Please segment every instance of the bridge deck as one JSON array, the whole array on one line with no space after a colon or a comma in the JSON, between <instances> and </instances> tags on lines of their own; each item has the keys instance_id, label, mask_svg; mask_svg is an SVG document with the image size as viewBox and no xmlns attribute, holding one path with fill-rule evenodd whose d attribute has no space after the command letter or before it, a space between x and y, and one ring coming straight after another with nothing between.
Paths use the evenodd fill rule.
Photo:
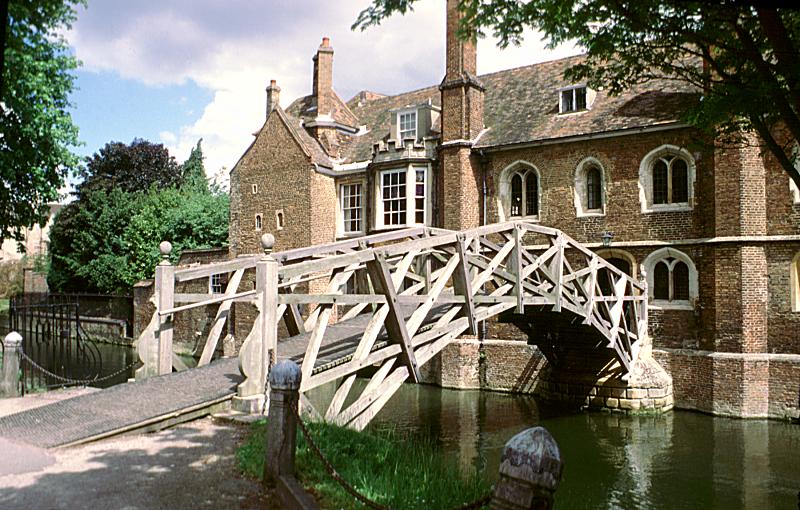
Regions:
<instances>
[{"instance_id":1,"label":"bridge deck","mask_svg":"<svg viewBox=\"0 0 800 510\"><path fill-rule=\"evenodd\" d=\"M205 367L150 378L132 383L123 384L0 418L0 437L24 442L41 447L55 447L84 443L122 433L159 428L205 415L212 411L213 407L232 398L243 377L239 374L237 357L218 360ZM330 326L323 342L316 366L319 371L338 364L352 355L370 315L361 315ZM290 358L300 363L304 356L309 334L306 333L280 341L280 358Z\"/></svg>"}]
</instances>

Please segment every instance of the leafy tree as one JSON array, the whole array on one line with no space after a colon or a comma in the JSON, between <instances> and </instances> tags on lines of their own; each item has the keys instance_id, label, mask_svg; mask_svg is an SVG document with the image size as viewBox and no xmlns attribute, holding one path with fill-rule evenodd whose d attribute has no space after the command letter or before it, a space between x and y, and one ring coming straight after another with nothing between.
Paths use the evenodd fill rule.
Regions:
<instances>
[{"instance_id":1,"label":"leafy tree","mask_svg":"<svg viewBox=\"0 0 800 510\"><path fill-rule=\"evenodd\" d=\"M754 132L760 136L762 149L768 149L800 188L800 173L795 167L800 129L800 70L798 48L800 41L800 10L793 8L776 8L767 2L714 2L675 0L534 0L525 1L493 0L458 0L463 15L461 29L462 35L489 30L500 40L500 45L519 44L525 27L541 30L551 47L574 40L587 51L587 59L566 72L571 81L586 81L593 87L605 86L613 95L652 79L666 77L695 87L703 93L703 100L685 113L685 120L707 134L738 143L747 143L743 133ZM372 5L362 11L352 27L361 29L378 24L391 14L408 12L417 0L373 0Z\"/></svg>"},{"instance_id":2,"label":"leafy tree","mask_svg":"<svg viewBox=\"0 0 800 510\"><path fill-rule=\"evenodd\" d=\"M119 142L110 142L89 158L80 173L84 180L77 188L79 196L99 190L109 191L117 188L127 192L146 191L152 187L165 188L181 185L183 181L181 168L163 145L135 138L129 146Z\"/></svg>"},{"instance_id":3,"label":"leafy tree","mask_svg":"<svg viewBox=\"0 0 800 510\"><path fill-rule=\"evenodd\" d=\"M184 187L190 187L199 190L208 190L208 182L203 161L204 158L201 146L202 138L192 150L188 158L181 167L181 171Z\"/></svg>"},{"instance_id":4,"label":"leafy tree","mask_svg":"<svg viewBox=\"0 0 800 510\"><path fill-rule=\"evenodd\" d=\"M11 237L21 241L23 227L30 227L37 222L43 223L49 210L47 203L58 200L58 191L66 175L77 166L78 158L69 150L78 144L78 131L67 110L70 105L68 97L73 88L75 78L72 72L79 63L69 54L68 46L62 35L76 19L76 6L85 4L84 0L12 0L4 3L8 14L2 21L5 28L0 79L0 240Z\"/></svg>"}]
</instances>

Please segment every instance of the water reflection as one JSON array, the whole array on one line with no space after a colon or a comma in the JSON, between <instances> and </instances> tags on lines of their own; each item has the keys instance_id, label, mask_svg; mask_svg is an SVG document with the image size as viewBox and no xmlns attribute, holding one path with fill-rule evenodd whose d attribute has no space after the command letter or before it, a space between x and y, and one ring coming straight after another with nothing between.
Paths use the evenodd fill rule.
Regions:
<instances>
[{"instance_id":1,"label":"water reflection","mask_svg":"<svg viewBox=\"0 0 800 510\"><path fill-rule=\"evenodd\" d=\"M495 480L503 445L517 432L538 424L547 427L558 442L565 460L564 478L557 495L557 508L625 508L731 508L797 508L800 485L800 425L783 422L726 419L695 413L678 411L662 416L627 417L600 413L572 414L541 405L533 397L474 391L456 391L421 385L404 385L374 420L370 427L389 427L431 437L465 469L482 469L487 477ZM323 409L335 389L333 385L314 391L312 401Z\"/></svg>"}]
</instances>

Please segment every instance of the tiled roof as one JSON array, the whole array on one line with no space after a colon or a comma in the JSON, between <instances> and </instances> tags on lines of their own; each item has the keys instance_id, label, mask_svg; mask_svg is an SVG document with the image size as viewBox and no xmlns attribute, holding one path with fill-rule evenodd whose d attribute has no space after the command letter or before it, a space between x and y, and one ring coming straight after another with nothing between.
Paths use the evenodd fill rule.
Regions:
<instances>
[{"instance_id":1,"label":"tiled roof","mask_svg":"<svg viewBox=\"0 0 800 510\"><path fill-rule=\"evenodd\" d=\"M540 141L673 123L679 120L679 114L685 107L698 99L699 92L675 81L654 81L613 97L599 90L590 110L571 114L558 114L558 89L572 85L563 78L564 71L583 60L584 56L576 56L483 75L478 77L485 87L484 123L488 129L480 138L476 146L483 148L519 143ZM357 125L366 125L367 133L353 138L351 143L343 152L345 163L371 159L373 143L388 138L391 124L390 111L404 106L420 104L430 100L434 106L440 106L441 95L437 85L410 92L367 100L359 94L347 103L348 111L357 118ZM310 95L295 101L286 111L298 117L309 115ZM319 144L309 137L315 146L319 148Z\"/></svg>"}]
</instances>

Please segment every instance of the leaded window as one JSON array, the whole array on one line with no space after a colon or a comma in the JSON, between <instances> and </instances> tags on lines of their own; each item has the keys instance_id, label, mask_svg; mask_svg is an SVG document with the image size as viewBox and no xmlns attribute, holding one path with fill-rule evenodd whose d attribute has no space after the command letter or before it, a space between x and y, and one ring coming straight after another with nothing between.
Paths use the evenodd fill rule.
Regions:
<instances>
[{"instance_id":1,"label":"leaded window","mask_svg":"<svg viewBox=\"0 0 800 510\"><path fill-rule=\"evenodd\" d=\"M381 177L381 187L383 206L383 224L387 226L396 225L404 225L406 222L406 213L407 209L406 196L406 169L388 171L384 172Z\"/></svg>"},{"instance_id":2,"label":"leaded window","mask_svg":"<svg viewBox=\"0 0 800 510\"><path fill-rule=\"evenodd\" d=\"M594 210L601 209L602 205L602 192L601 175L600 170L596 167L591 167L586 173L587 206L587 210Z\"/></svg>"},{"instance_id":3,"label":"leaded window","mask_svg":"<svg viewBox=\"0 0 800 510\"><path fill-rule=\"evenodd\" d=\"M538 215L539 207L539 183L538 176L535 171L531 170L514 172L511 177L511 193L510 216L531 216Z\"/></svg>"},{"instance_id":4,"label":"leaded window","mask_svg":"<svg viewBox=\"0 0 800 510\"><path fill-rule=\"evenodd\" d=\"M653 204L662 204L687 203L689 195L689 175L687 162L679 156L670 155L666 155L659 158L654 162L652 171L653 199Z\"/></svg>"},{"instance_id":5,"label":"leaded window","mask_svg":"<svg viewBox=\"0 0 800 510\"><path fill-rule=\"evenodd\" d=\"M412 112L401 113L398 115L399 135L400 140L407 138L416 138L417 128L417 118L416 111L410 111Z\"/></svg>"},{"instance_id":6,"label":"leaded window","mask_svg":"<svg viewBox=\"0 0 800 510\"><path fill-rule=\"evenodd\" d=\"M653 293L654 299L672 302L673 301L685 301L690 300L689 269L686 263L671 257L669 257L659 261L654 268L653 282L654 284Z\"/></svg>"}]
</instances>

